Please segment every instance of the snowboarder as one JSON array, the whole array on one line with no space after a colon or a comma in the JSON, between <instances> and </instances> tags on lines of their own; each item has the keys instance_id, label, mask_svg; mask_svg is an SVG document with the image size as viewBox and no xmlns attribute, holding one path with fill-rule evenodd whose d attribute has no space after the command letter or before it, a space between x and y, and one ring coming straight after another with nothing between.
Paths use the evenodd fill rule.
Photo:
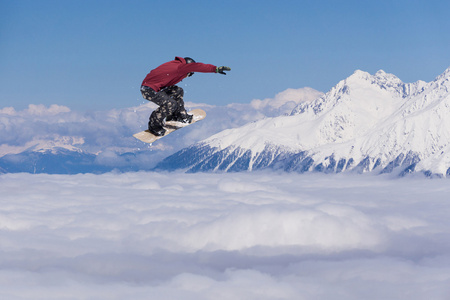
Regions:
<instances>
[{"instance_id":1,"label":"snowboarder","mask_svg":"<svg viewBox=\"0 0 450 300\"><path fill-rule=\"evenodd\" d=\"M183 98L184 92L182 88L176 85L185 78L192 76L195 72L227 74L223 71L231 71L229 67L222 66L218 67L211 64L196 63L191 57L175 57L174 60L167 62L152 70L144 79L141 86L141 92L144 98L160 106L150 114L148 126L149 131L156 136L163 136L167 130L164 127L166 121L176 121L186 123L191 123L193 117L185 111Z\"/></svg>"}]
</instances>

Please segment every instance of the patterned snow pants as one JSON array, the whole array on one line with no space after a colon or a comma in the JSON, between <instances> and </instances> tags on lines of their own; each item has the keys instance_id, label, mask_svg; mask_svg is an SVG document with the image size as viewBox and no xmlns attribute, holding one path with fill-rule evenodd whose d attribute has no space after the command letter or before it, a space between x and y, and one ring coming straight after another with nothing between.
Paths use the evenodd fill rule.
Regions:
<instances>
[{"instance_id":1,"label":"patterned snow pants","mask_svg":"<svg viewBox=\"0 0 450 300\"><path fill-rule=\"evenodd\" d=\"M156 110L154 110L150 116L149 120L148 127L156 129L161 128L165 123L165 119L170 116L182 115L186 115L187 113L184 107L184 103L183 99L184 93L183 89L175 85L174 86L170 86L163 89L156 93L152 88L145 86L141 86L141 92L144 98L151 101L159 106Z\"/></svg>"}]
</instances>

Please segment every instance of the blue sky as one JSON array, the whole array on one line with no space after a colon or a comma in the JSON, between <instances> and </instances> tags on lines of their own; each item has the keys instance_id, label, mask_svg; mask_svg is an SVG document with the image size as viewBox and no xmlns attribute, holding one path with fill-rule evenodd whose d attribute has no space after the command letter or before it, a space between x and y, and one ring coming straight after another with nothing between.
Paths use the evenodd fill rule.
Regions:
<instances>
[{"instance_id":1,"label":"blue sky","mask_svg":"<svg viewBox=\"0 0 450 300\"><path fill-rule=\"evenodd\" d=\"M266 1L222 0L186 1L166 0L162 1L44 0L0 0L0 107L12 106L21 110L31 104L57 104L83 110L98 110L136 106L143 102L139 90L140 83L149 70L177 56L189 56L201 62L230 66L233 70L226 76L215 74L198 74L179 83L185 90L185 100L219 105L268 98L288 88L310 87L325 92L358 69L373 73L381 69L396 75L406 83L420 80L431 81L450 66L450 2L429 0L423 1L319 1Z\"/></svg>"}]
</instances>

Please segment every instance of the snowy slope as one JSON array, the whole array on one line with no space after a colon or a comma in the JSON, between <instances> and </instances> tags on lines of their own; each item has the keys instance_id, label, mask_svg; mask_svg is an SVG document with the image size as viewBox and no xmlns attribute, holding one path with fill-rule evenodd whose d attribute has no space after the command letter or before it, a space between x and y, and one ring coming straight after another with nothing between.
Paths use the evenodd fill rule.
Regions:
<instances>
[{"instance_id":1,"label":"snowy slope","mask_svg":"<svg viewBox=\"0 0 450 300\"><path fill-rule=\"evenodd\" d=\"M300 103L293 111L291 115L265 119L242 127L223 131L187 149L181 151L163 161L158 167L167 169L188 168L192 171L236 171L260 169L270 167L303 172L312 170L328 172L339 172L347 170L390 172L394 171L403 172L423 171L429 174L439 174L445 176L450 166L450 113L450 68L432 82L404 83L394 75L379 71L373 75L359 70L346 79L340 82L326 94L312 102Z\"/></svg>"}]
</instances>

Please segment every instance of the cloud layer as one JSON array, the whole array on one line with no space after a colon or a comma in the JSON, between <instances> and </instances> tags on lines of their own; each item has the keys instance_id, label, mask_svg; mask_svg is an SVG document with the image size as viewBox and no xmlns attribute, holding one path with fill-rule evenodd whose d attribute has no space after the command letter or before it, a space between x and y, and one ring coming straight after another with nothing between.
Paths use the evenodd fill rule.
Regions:
<instances>
[{"instance_id":1,"label":"cloud layer","mask_svg":"<svg viewBox=\"0 0 450 300\"><path fill-rule=\"evenodd\" d=\"M260 173L248 174L195 174L138 172L118 174L52 175L0 174L0 192L2 196L0 212L0 295L6 299L278 299L448 299L450 295L450 206L447 200L450 189L446 181L416 179L388 180L382 177L362 176L337 176Z\"/></svg>"}]
</instances>

